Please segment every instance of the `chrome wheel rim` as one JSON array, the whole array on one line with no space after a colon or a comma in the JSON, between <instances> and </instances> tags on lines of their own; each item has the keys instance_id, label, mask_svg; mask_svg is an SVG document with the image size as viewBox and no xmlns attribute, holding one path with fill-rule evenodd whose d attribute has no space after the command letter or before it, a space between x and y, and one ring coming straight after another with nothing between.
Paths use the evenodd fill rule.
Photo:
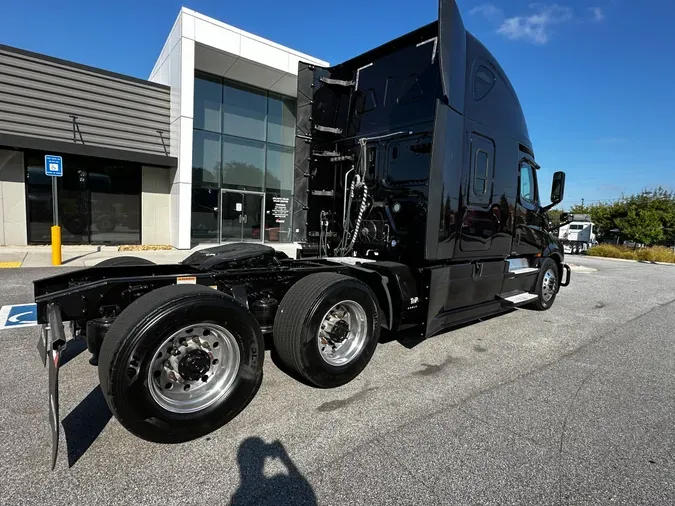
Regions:
<instances>
[{"instance_id":1,"label":"chrome wheel rim","mask_svg":"<svg viewBox=\"0 0 675 506\"><path fill-rule=\"evenodd\" d=\"M553 268L549 268L544 275L542 283L542 296L545 301L549 301L553 296L556 292L557 288L557 278L555 270Z\"/></svg>"},{"instance_id":2,"label":"chrome wheel rim","mask_svg":"<svg viewBox=\"0 0 675 506\"><path fill-rule=\"evenodd\" d=\"M342 366L349 363L359 355L366 343L368 332L368 322L366 312L360 304L351 300L345 300L333 306L323 317L317 336L317 341L321 357L328 364L334 366Z\"/></svg>"},{"instance_id":3,"label":"chrome wheel rim","mask_svg":"<svg viewBox=\"0 0 675 506\"><path fill-rule=\"evenodd\" d=\"M152 398L163 409L176 413L192 413L205 409L229 394L233 387L240 365L240 350L235 338L227 329L212 323L203 323L183 328L164 340L160 346L156 348L148 372L147 381Z\"/></svg>"}]
</instances>

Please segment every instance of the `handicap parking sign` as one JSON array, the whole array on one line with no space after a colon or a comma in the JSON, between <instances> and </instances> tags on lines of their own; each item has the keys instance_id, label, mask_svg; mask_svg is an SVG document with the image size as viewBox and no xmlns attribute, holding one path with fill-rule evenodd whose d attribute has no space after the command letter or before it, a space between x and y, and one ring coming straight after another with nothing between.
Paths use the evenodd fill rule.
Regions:
<instances>
[{"instance_id":1,"label":"handicap parking sign","mask_svg":"<svg viewBox=\"0 0 675 506\"><path fill-rule=\"evenodd\" d=\"M49 155L45 155L45 173L47 176L58 177L63 177L63 161L61 156Z\"/></svg>"},{"instance_id":2,"label":"handicap parking sign","mask_svg":"<svg viewBox=\"0 0 675 506\"><path fill-rule=\"evenodd\" d=\"M2 306L0 309L0 329L18 327L33 326L37 325L37 311L36 304L33 303L29 304L25 304Z\"/></svg>"}]
</instances>

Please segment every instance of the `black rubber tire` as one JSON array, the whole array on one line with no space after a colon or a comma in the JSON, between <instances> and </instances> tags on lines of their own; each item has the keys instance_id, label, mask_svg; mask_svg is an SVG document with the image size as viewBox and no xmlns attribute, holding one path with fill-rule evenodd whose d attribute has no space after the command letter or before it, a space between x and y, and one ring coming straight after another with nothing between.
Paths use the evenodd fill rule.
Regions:
<instances>
[{"instance_id":1,"label":"black rubber tire","mask_svg":"<svg viewBox=\"0 0 675 506\"><path fill-rule=\"evenodd\" d=\"M143 258L131 256L121 256L107 259L95 265L95 267L103 267L126 266L156 265L155 263L149 260Z\"/></svg>"},{"instance_id":2,"label":"black rubber tire","mask_svg":"<svg viewBox=\"0 0 675 506\"><path fill-rule=\"evenodd\" d=\"M381 321L381 312L374 293L366 284L352 277L333 273L316 273L303 278L291 287L282 300L275 317L273 335L274 345L280 359L287 367L317 387L332 388L346 384L359 375L371 359L379 340ZM339 367L328 364L321 356L316 338L322 318L332 306L346 299L354 300L362 306L368 316L368 326L369 332L361 353L349 363Z\"/></svg>"},{"instance_id":3,"label":"black rubber tire","mask_svg":"<svg viewBox=\"0 0 675 506\"><path fill-rule=\"evenodd\" d=\"M262 381L264 342L258 323L247 309L230 297L213 289L197 285L172 285L154 290L133 302L114 321L104 339L100 353L98 370L101 388L111 412L128 431L146 440L163 443L179 443L201 437L224 425L245 408L255 395ZM236 337L241 355L239 371L232 390L227 396L201 411L187 414L175 413L165 410L154 401L147 385L147 373L155 350L168 335L187 325L209 321L224 326Z\"/></svg>"},{"instance_id":4,"label":"black rubber tire","mask_svg":"<svg viewBox=\"0 0 675 506\"><path fill-rule=\"evenodd\" d=\"M541 311L548 310L553 304L560 288L560 269L556 261L550 258L545 258L541 265L539 274L537 278L535 289L535 294L539 297L528 306L534 309ZM556 275L556 289L552 297L548 301L544 300L542 293L543 285L543 280L545 273L552 267Z\"/></svg>"}]
</instances>

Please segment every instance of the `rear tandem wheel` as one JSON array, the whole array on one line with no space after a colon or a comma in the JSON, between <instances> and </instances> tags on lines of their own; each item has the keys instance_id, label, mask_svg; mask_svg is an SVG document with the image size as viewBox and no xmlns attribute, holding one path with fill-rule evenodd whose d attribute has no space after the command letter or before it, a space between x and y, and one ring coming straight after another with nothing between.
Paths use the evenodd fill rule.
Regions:
<instances>
[{"instance_id":1,"label":"rear tandem wheel","mask_svg":"<svg viewBox=\"0 0 675 506\"><path fill-rule=\"evenodd\" d=\"M98 368L101 387L110 410L123 426L132 433L148 441L170 443L189 441L209 433L230 421L251 401L261 384L264 355L264 343L259 326L251 313L229 296L210 288L196 285L172 285L152 291L133 302L115 320L106 334L101 349Z\"/></svg>"},{"instance_id":2,"label":"rear tandem wheel","mask_svg":"<svg viewBox=\"0 0 675 506\"><path fill-rule=\"evenodd\" d=\"M316 386L325 388L336 387L347 383L360 374L372 357L379 340L381 312L375 295L366 284L352 277L334 273L316 273L303 278L293 285L283 298L276 314L273 333L274 345L283 363L293 371Z\"/></svg>"}]
</instances>

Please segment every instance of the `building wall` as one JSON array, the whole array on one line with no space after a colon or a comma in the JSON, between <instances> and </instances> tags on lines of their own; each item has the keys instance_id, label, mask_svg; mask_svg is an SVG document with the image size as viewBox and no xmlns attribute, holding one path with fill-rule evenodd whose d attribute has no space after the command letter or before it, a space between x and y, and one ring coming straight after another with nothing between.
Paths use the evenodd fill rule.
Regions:
<instances>
[{"instance_id":1,"label":"building wall","mask_svg":"<svg viewBox=\"0 0 675 506\"><path fill-rule=\"evenodd\" d=\"M275 92L295 96L298 62L302 61L328 67L328 63L298 52L185 8L182 7L148 80L171 87L170 118L171 156L178 157L178 164L171 182L171 245L183 249L190 248L193 153L194 96L195 69L200 70Z\"/></svg>"},{"instance_id":2,"label":"building wall","mask_svg":"<svg viewBox=\"0 0 675 506\"><path fill-rule=\"evenodd\" d=\"M0 245L27 245L26 207L24 175L24 159L22 151L6 150L0 150Z\"/></svg>"},{"instance_id":3,"label":"building wall","mask_svg":"<svg viewBox=\"0 0 675 506\"><path fill-rule=\"evenodd\" d=\"M170 191L170 244L181 249L190 249L190 213L192 170L193 91L194 87L194 59L195 53L194 34L187 33L191 26L194 33L194 24L184 23L181 11L173 27L150 77L150 81L162 84L170 87L170 155L178 158L177 169L171 170Z\"/></svg>"},{"instance_id":4,"label":"building wall","mask_svg":"<svg viewBox=\"0 0 675 506\"><path fill-rule=\"evenodd\" d=\"M146 245L167 245L171 243L170 225L171 203L171 171L163 168L143 166L141 208L142 243Z\"/></svg>"},{"instance_id":5,"label":"building wall","mask_svg":"<svg viewBox=\"0 0 675 506\"><path fill-rule=\"evenodd\" d=\"M170 117L170 90L165 86L5 46L0 45L0 139L22 137L79 144L91 147L99 147L139 152L156 155L168 156L170 149L169 121ZM77 116L75 132L71 115Z\"/></svg>"}]
</instances>

